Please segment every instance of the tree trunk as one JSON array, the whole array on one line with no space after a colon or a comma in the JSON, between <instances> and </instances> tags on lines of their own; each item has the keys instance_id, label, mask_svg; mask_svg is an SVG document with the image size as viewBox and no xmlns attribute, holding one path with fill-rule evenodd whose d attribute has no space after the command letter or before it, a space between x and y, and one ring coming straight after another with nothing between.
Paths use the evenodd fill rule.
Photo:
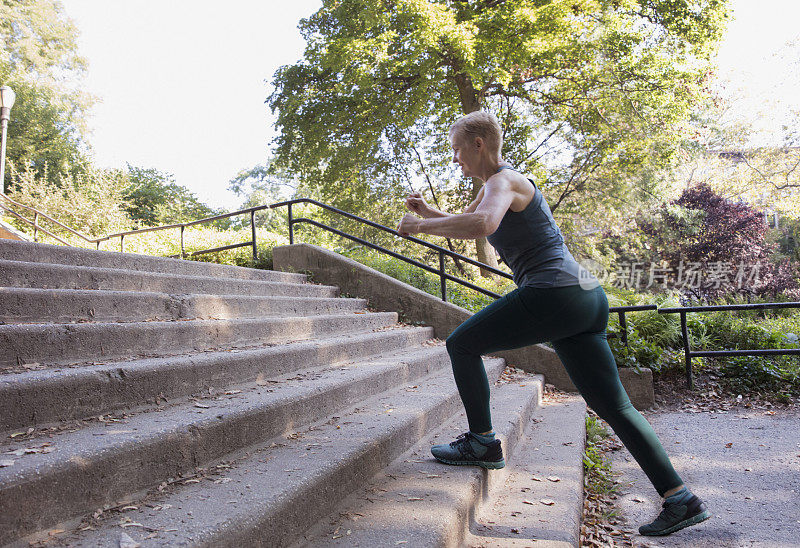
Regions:
<instances>
[{"instance_id":1,"label":"tree trunk","mask_svg":"<svg viewBox=\"0 0 800 548\"><path fill-rule=\"evenodd\" d=\"M454 78L458 90L463 113L466 114L480 110L480 99L469 75L462 73L457 73ZM494 249L485 238L479 238L475 240L477 256L477 260L494 268L498 268L497 258ZM472 201L476 198L482 185L482 180L472 177ZM491 272L485 269L480 269L480 274L484 277L492 278L495 276Z\"/></svg>"}]
</instances>

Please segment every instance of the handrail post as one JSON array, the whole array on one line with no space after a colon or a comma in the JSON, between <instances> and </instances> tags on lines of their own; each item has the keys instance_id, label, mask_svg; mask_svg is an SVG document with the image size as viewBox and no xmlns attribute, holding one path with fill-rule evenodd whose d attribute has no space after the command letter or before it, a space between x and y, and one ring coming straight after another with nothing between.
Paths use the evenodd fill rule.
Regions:
<instances>
[{"instance_id":1,"label":"handrail post","mask_svg":"<svg viewBox=\"0 0 800 548\"><path fill-rule=\"evenodd\" d=\"M252 240L252 248L253 258L254 264L257 260L257 248L256 235L255 214L255 210L251 210L251 218Z\"/></svg>"},{"instance_id":2,"label":"handrail post","mask_svg":"<svg viewBox=\"0 0 800 548\"><path fill-rule=\"evenodd\" d=\"M123 234L121 235L120 236L120 252L124 252L124 234Z\"/></svg>"},{"instance_id":3,"label":"handrail post","mask_svg":"<svg viewBox=\"0 0 800 548\"><path fill-rule=\"evenodd\" d=\"M34 232L33 239L34 237L34 242L38 242L38 212L37 210L34 214Z\"/></svg>"},{"instance_id":4,"label":"handrail post","mask_svg":"<svg viewBox=\"0 0 800 548\"><path fill-rule=\"evenodd\" d=\"M439 250L439 265L440 281L441 299L446 302L447 300L446 282L445 273L445 257L443 252Z\"/></svg>"},{"instance_id":5,"label":"handrail post","mask_svg":"<svg viewBox=\"0 0 800 548\"><path fill-rule=\"evenodd\" d=\"M620 335L623 342L624 346L628 346L627 326L626 321L625 311L622 310L618 312L620 327Z\"/></svg>"},{"instance_id":6,"label":"handrail post","mask_svg":"<svg viewBox=\"0 0 800 548\"><path fill-rule=\"evenodd\" d=\"M185 225L181 225L180 235L181 255L181 259L185 259L185 246L184 237Z\"/></svg>"},{"instance_id":7,"label":"handrail post","mask_svg":"<svg viewBox=\"0 0 800 548\"><path fill-rule=\"evenodd\" d=\"M693 382L691 358L691 352L690 348L686 314L685 310L680 312L682 337L685 355L685 361L687 385L689 389L693 389Z\"/></svg>"},{"instance_id":8,"label":"handrail post","mask_svg":"<svg viewBox=\"0 0 800 548\"><path fill-rule=\"evenodd\" d=\"M288 217L288 221L289 241L290 245L294 244L293 229L292 203L287 204Z\"/></svg>"}]
</instances>

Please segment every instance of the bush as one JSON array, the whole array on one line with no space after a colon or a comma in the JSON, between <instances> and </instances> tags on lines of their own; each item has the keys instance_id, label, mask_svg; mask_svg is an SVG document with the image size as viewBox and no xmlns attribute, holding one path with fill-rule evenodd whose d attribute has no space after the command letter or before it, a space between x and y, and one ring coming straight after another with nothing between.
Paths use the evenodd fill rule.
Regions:
<instances>
[{"instance_id":1,"label":"bush","mask_svg":"<svg viewBox=\"0 0 800 548\"><path fill-rule=\"evenodd\" d=\"M66 177L60 175L56 177L58 184L51 182L46 167L41 177L31 168L26 168L21 171L16 170L12 164L9 165L12 182L8 194L11 199L29 207L35 208L64 224L89 237L97 237L111 233L130 229L131 222L123 209L125 203L122 197L124 183L107 172L92 170L82 175ZM86 245L83 241L44 219L39 218L39 224L72 245ZM22 232L32 236L33 228L10 216L9 221ZM22 211L16 211L29 219L33 219L33 213ZM51 241L49 237L40 232L40 239Z\"/></svg>"}]
</instances>

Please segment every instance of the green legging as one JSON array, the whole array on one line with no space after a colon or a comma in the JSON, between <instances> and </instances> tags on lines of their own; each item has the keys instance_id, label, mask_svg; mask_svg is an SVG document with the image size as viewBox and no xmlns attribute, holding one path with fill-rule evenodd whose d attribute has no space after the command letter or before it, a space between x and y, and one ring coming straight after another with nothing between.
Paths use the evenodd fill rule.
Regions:
<instances>
[{"instance_id":1,"label":"green legging","mask_svg":"<svg viewBox=\"0 0 800 548\"><path fill-rule=\"evenodd\" d=\"M577 285L557 288L520 287L504 296L474 315L458 327L446 341L456 383L467 414L470 430L478 434L492 430L489 402L489 386L481 355L551 341L569 376L590 407L611 426L644 471L660 495L683 484L651 426L633 406L621 383L615 361L606 339L606 328L608 317L608 303L602 287L586 290Z\"/></svg>"}]
</instances>

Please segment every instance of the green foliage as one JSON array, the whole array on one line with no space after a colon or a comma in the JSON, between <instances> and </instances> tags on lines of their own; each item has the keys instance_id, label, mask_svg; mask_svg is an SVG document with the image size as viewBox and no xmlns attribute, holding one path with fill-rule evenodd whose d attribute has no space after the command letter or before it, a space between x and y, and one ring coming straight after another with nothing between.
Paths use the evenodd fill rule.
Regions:
<instances>
[{"instance_id":1,"label":"green foliage","mask_svg":"<svg viewBox=\"0 0 800 548\"><path fill-rule=\"evenodd\" d=\"M603 453L599 443L611 435L597 417L587 414L586 421L586 441L583 458L585 487L588 492L595 494L610 494L616 492L616 485L613 480L610 461Z\"/></svg>"},{"instance_id":2,"label":"green foliage","mask_svg":"<svg viewBox=\"0 0 800 548\"><path fill-rule=\"evenodd\" d=\"M272 204L290 199L295 190L298 183L290 179L286 174L276 175L270 169L270 164L257 165L252 168L241 171L237 176L230 180L228 189L245 199L239 209L244 209ZM265 209L256 213L255 218L256 226L267 228L274 231L286 230L285 209Z\"/></svg>"},{"instance_id":3,"label":"green foliage","mask_svg":"<svg viewBox=\"0 0 800 548\"><path fill-rule=\"evenodd\" d=\"M592 212L594 218L619 219L632 192L638 197L659 192L658 171L669 164L691 108L706 97L703 76L722 30L726 12L723 0L660 0L645 3L598 0L583 2L483 2L400 0L325 0L318 12L299 24L307 43L304 60L277 70L268 104L278 115L275 166L289 170L301 183L299 192L356 212L366 205L371 217L385 223L398 219L398 199L415 181L449 179L447 129L459 114L485 108L499 115L505 134L504 156L515 166L537 178L563 223L579 223L581 213ZM464 181L437 184L436 191L463 202Z\"/></svg>"},{"instance_id":4,"label":"green foliage","mask_svg":"<svg viewBox=\"0 0 800 548\"><path fill-rule=\"evenodd\" d=\"M721 368L722 373L730 388L737 392L744 393L756 391L766 391L785 394L800 393L800 368L791 366L786 359L772 359L766 360L762 357L752 356L736 356L725 359Z\"/></svg>"},{"instance_id":5,"label":"green foliage","mask_svg":"<svg viewBox=\"0 0 800 548\"><path fill-rule=\"evenodd\" d=\"M800 309L785 309L778 311L724 311L687 314L687 326L690 337L690 345L692 349L715 350L787 348L800 348ZM683 368L685 363L680 332L678 315L667 315L649 311L628 313L626 319L628 330L628 347L624 346L620 338L610 338L609 343L619 366L648 367L657 372ZM693 369L698 370L710 367L719 367L733 390L763 390L775 393L800 391L800 367L795 356L756 357L693 358ZM612 307L651 303L663 307L678 306L674 295L648 296L606 287ZM614 313L609 319L609 332L619 333L619 320ZM727 304L737 304L736 300L728 299Z\"/></svg>"},{"instance_id":6,"label":"green foliage","mask_svg":"<svg viewBox=\"0 0 800 548\"><path fill-rule=\"evenodd\" d=\"M88 170L85 174L71 175L58 175L53 183L45 166L45 172L39 173L31 167L20 172L12 167L10 173L12 182L9 197L19 203L37 209L83 234L92 237L97 237L116 232L130 229L131 223L124 210L126 204L123 196L126 183L109 171ZM46 220L41 217L39 224L73 245L84 245L83 241ZM32 228L18 220L10 218L12 223L23 232L32 235ZM39 239L56 243L40 232ZM33 219L33 213L18 211L28 218Z\"/></svg>"},{"instance_id":7,"label":"green foliage","mask_svg":"<svg viewBox=\"0 0 800 548\"><path fill-rule=\"evenodd\" d=\"M1 0L0 8L0 83L11 86L17 95L8 128L7 159L20 170L33 170L39 177L47 176L49 184L58 184L73 175L84 173L88 170L83 141L87 111L94 100L77 88L85 69L85 61L77 55L77 28L64 16L62 4L53 0ZM12 179L8 172L2 188L7 189Z\"/></svg>"},{"instance_id":8,"label":"green foliage","mask_svg":"<svg viewBox=\"0 0 800 548\"><path fill-rule=\"evenodd\" d=\"M220 213L202 203L187 188L175 183L173 175L161 172L153 168L141 168L128 165L127 172L120 172L118 176L127 181L127 186L124 191L125 209L131 218L140 226L154 226L186 222L216 215Z\"/></svg>"}]
</instances>

